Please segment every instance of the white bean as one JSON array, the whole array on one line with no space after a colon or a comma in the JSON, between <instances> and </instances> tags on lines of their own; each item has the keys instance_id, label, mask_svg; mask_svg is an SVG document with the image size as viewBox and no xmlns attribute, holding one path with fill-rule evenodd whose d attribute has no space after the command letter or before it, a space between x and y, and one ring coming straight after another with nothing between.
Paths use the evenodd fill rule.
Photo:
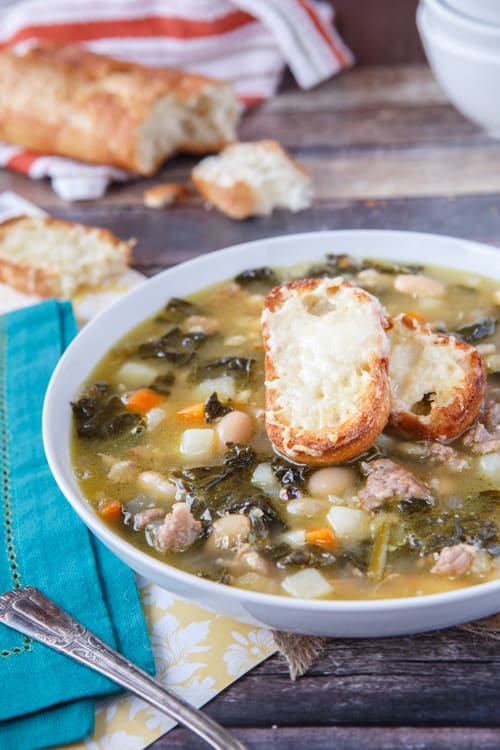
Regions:
<instances>
[{"instance_id":1,"label":"white bean","mask_svg":"<svg viewBox=\"0 0 500 750\"><path fill-rule=\"evenodd\" d=\"M127 460L117 462L112 465L107 475L110 480L116 482L125 482L132 479L137 470L136 464L133 461Z\"/></svg>"},{"instance_id":2,"label":"white bean","mask_svg":"<svg viewBox=\"0 0 500 750\"><path fill-rule=\"evenodd\" d=\"M161 474L153 471L146 471L138 475L137 484L139 488L155 498L167 500L175 500L176 487Z\"/></svg>"},{"instance_id":3,"label":"white bean","mask_svg":"<svg viewBox=\"0 0 500 750\"><path fill-rule=\"evenodd\" d=\"M394 288L399 292L417 297L440 297L444 296L446 289L445 285L440 281L425 276L409 274L397 274L394 280Z\"/></svg>"},{"instance_id":4,"label":"white bean","mask_svg":"<svg viewBox=\"0 0 500 750\"><path fill-rule=\"evenodd\" d=\"M327 467L329 468L320 469L314 472L309 479L308 484L308 492L313 496L324 496L333 495L342 497L347 489L353 486L355 481L355 473L352 469L345 467Z\"/></svg>"},{"instance_id":5,"label":"white bean","mask_svg":"<svg viewBox=\"0 0 500 750\"><path fill-rule=\"evenodd\" d=\"M217 434L220 442L223 445L230 443L248 443L253 429L252 419L247 413L235 410L222 417L216 427Z\"/></svg>"},{"instance_id":6,"label":"white bean","mask_svg":"<svg viewBox=\"0 0 500 750\"><path fill-rule=\"evenodd\" d=\"M241 546L241 544L247 541L251 528L251 522L247 516L240 514L231 513L218 519L213 523L212 532L212 537L213 543L217 548L230 549Z\"/></svg>"}]
</instances>

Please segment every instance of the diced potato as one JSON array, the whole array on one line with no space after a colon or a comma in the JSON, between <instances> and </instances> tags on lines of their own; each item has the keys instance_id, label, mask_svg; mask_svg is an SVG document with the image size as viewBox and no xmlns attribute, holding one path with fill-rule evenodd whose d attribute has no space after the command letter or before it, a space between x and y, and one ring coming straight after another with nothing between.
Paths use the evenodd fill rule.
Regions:
<instances>
[{"instance_id":1,"label":"diced potato","mask_svg":"<svg viewBox=\"0 0 500 750\"><path fill-rule=\"evenodd\" d=\"M219 399L223 401L235 398L236 392L234 379L227 375L220 376L222 377L205 380L197 386L196 393L196 397L203 401L210 396L213 392L217 393Z\"/></svg>"},{"instance_id":2,"label":"diced potato","mask_svg":"<svg viewBox=\"0 0 500 750\"><path fill-rule=\"evenodd\" d=\"M286 577L282 582L282 588L293 597L311 599L320 597L325 595L332 591L331 586L321 573L317 569L307 568Z\"/></svg>"},{"instance_id":3,"label":"diced potato","mask_svg":"<svg viewBox=\"0 0 500 750\"><path fill-rule=\"evenodd\" d=\"M149 385L158 375L158 371L154 368L146 364L132 361L127 361L116 372L114 377L115 383L121 383L130 388L138 388L142 386Z\"/></svg>"},{"instance_id":4,"label":"diced potato","mask_svg":"<svg viewBox=\"0 0 500 750\"><path fill-rule=\"evenodd\" d=\"M338 539L350 543L356 543L370 536L370 516L366 511L335 505L330 508L327 514L327 519Z\"/></svg>"},{"instance_id":5,"label":"diced potato","mask_svg":"<svg viewBox=\"0 0 500 750\"><path fill-rule=\"evenodd\" d=\"M213 429L209 428L194 428L186 430L182 433L180 447L180 453L187 458L209 458L213 455L215 446L215 433Z\"/></svg>"},{"instance_id":6,"label":"diced potato","mask_svg":"<svg viewBox=\"0 0 500 750\"><path fill-rule=\"evenodd\" d=\"M500 481L500 453L494 452L482 456L479 461L479 468L482 474L489 480Z\"/></svg>"},{"instance_id":7,"label":"diced potato","mask_svg":"<svg viewBox=\"0 0 500 750\"><path fill-rule=\"evenodd\" d=\"M306 539L305 535L306 531L302 529L284 533L280 538L281 541L287 543L293 547L299 547L305 544Z\"/></svg>"},{"instance_id":8,"label":"diced potato","mask_svg":"<svg viewBox=\"0 0 500 750\"><path fill-rule=\"evenodd\" d=\"M146 415L147 430L151 431L157 428L165 418L167 414L164 408L160 407L154 407L147 412Z\"/></svg>"},{"instance_id":9,"label":"diced potato","mask_svg":"<svg viewBox=\"0 0 500 750\"><path fill-rule=\"evenodd\" d=\"M266 463L262 463L257 465L257 466L253 473L251 480L253 484L266 489L279 489L279 484L273 472L270 464Z\"/></svg>"}]
</instances>

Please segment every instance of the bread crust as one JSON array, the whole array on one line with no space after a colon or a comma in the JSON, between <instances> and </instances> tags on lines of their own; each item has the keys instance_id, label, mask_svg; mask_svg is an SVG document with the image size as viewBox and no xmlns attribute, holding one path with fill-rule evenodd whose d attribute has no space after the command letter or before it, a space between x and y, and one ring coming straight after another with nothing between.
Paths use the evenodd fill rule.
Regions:
<instances>
[{"instance_id":1,"label":"bread crust","mask_svg":"<svg viewBox=\"0 0 500 750\"><path fill-rule=\"evenodd\" d=\"M169 154L160 151L153 165L145 169L140 157L139 143L143 126L152 115L155 105L164 97L172 96L180 104L194 101L214 90L231 89L229 84L177 70L154 68L116 60L89 52L77 45L45 41L32 48L25 54L19 55L6 48L0 54L0 138L36 152L56 154L89 162L108 164L147 175L153 174ZM229 142L225 137L207 144L187 134L185 142L176 145L179 150L195 153L217 151Z\"/></svg>"},{"instance_id":2,"label":"bread crust","mask_svg":"<svg viewBox=\"0 0 500 750\"><path fill-rule=\"evenodd\" d=\"M350 460L368 450L385 427L390 410L391 400L390 384L388 374L388 348L384 331L386 324L380 304L372 295L341 280L329 280L332 292L348 289L359 305L366 307L366 314L373 317L378 323L381 345L379 355L371 358L369 365L370 384L360 396L356 411L350 418L339 424L315 431L309 431L291 423L276 404L279 392L277 365L271 353L271 316L282 306L290 294L306 295L326 281L318 279L305 279L284 284L273 289L264 300L263 333L265 352L266 402L266 427L269 438L277 451L293 461L318 466L337 464ZM304 394L297 394L297 398L302 398Z\"/></svg>"},{"instance_id":3,"label":"bread crust","mask_svg":"<svg viewBox=\"0 0 500 750\"><path fill-rule=\"evenodd\" d=\"M429 414L416 414L409 410L398 407L397 398L393 398L393 404L388 422L388 429L407 437L447 441L455 439L473 423L479 412L485 395L487 374L483 357L474 347L452 336L433 332L424 324L412 317L403 314L389 318L389 341L396 326L401 326L409 332L420 338L424 346L436 347L436 356L463 357L466 363L466 371L457 385L450 387L449 400L446 404L439 406L429 400ZM432 370L428 382L422 382L422 394L433 393ZM393 379L392 385L393 393L399 386Z\"/></svg>"},{"instance_id":4,"label":"bread crust","mask_svg":"<svg viewBox=\"0 0 500 750\"><path fill-rule=\"evenodd\" d=\"M31 217L19 216L7 220L0 224L0 282L7 284L25 294L32 294L42 297L63 296L63 291L60 285L59 277L56 270L52 271L33 265L18 263L2 254L2 244L10 231L24 223L31 223ZM54 228L63 230L76 227L83 233L93 233L96 239L113 247L121 252L124 258L124 265L130 264L132 257L132 249L135 243L134 239L128 242L121 240L108 230L102 228L90 227L51 217L37 217L36 221L44 227Z\"/></svg>"},{"instance_id":5,"label":"bread crust","mask_svg":"<svg viewBox=\"0 0 500 750\"><path fill-rule=\"evenodd\" d=\"M202 179L193 172L192 177L193 182L203 198L208 203L212 205L232 219L241 220L248 218L255 215L257 207L257 197L255 192L249 183L242 181L238 181L228 186L222 186L210 181Z\"/></svg>"}]
</instances>

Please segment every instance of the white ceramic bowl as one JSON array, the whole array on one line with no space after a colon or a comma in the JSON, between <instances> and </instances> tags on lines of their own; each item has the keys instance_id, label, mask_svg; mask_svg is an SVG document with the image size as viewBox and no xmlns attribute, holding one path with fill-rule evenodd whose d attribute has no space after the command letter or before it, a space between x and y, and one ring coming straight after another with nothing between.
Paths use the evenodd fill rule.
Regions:
<instances>
[{"instance_id":1,"label":"white ceramic bowl","mask_svg":"<svg viewBox=\"0 0 500 750\"><path fill-rule=\"evenodd\" d=\"M438 82L454 106L466 117L482 127L495 138L500 138L500 30L494 40L485 38L482 43L476 39L466 41L468 31L464 30L465 40L455 29L445 28L438 21L438 16L434 11L434 5L424 1L419 6L417 13L417 25L429 64Z\"/></svg>"},{"instance_id":2,"label":"white ceramic bowl","mask_svg":"<svg viewBox=\"0 0 500 750\"><path fill-rule=\"evenodd\" d=\"M450 8L468 17L482 22L496 25L500 25L500 2L497 0L444 0Z\"/></svg>"},{"instance_id":3,"label":"white ceramic bowl","mask_svg":"<svg viewBox=\"0 0 500 750\"><path fill-rule=\"evenodd\" d=\"M435 32L455 43L462 45L470 51L487 52L500 56L500 25L485 22L471 16L467 16L456 10L445 0L421 0L421 5L425 10L429 21Z\"/></svg>"},{"instance_id":4,"label":"white ceramic bowl","mask_svg":"<svg viewBox=\"0 0 500 750\"><path fill-rule=\"evenodd\" d=\"M344 637L384 636L416 632L445 627L491 614L500 610L500 580L449 593L376 601L324 601L303 600L251 592L205 580L179 570L141 551L122 539L103 523L85 499L72 471L70 456L71 402L81 385L110 347L131 328L160 309L169 297L187 295L210 284L232 277L244 269L266 265L280 266L322 258L327 252L346 253L358 256L436 264L494 276L500 281L500 250L463 240L415 233L359 230L315 233L260 240L206 255L163 272L131 291L86 326L66 351L55 370L47 391L43 417L44 444L50 467L61 490L83 521L97 537L131 568L163 587L204 607L225 613L239 619L281 630Z\"/></svg>"}]
</instances>

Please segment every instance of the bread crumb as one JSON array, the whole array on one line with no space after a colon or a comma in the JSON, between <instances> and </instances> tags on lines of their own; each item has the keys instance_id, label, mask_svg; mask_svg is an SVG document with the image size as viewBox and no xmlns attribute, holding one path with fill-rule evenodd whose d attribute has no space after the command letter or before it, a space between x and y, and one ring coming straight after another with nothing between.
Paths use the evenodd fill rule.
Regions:
<instances>
[{"instance_id":1,"label":"bread crumb","mask_svg":"<svg viewBox=\"0 0 500 750\"><path fill-rule=\"evenodd\" d=\"M180 183L163 183L154 186L144 191L143 197L144 203L147 207L159 209L167 207L185 200L191 195L191 191L188 186Z\"/></svg>"}]
</instances>

